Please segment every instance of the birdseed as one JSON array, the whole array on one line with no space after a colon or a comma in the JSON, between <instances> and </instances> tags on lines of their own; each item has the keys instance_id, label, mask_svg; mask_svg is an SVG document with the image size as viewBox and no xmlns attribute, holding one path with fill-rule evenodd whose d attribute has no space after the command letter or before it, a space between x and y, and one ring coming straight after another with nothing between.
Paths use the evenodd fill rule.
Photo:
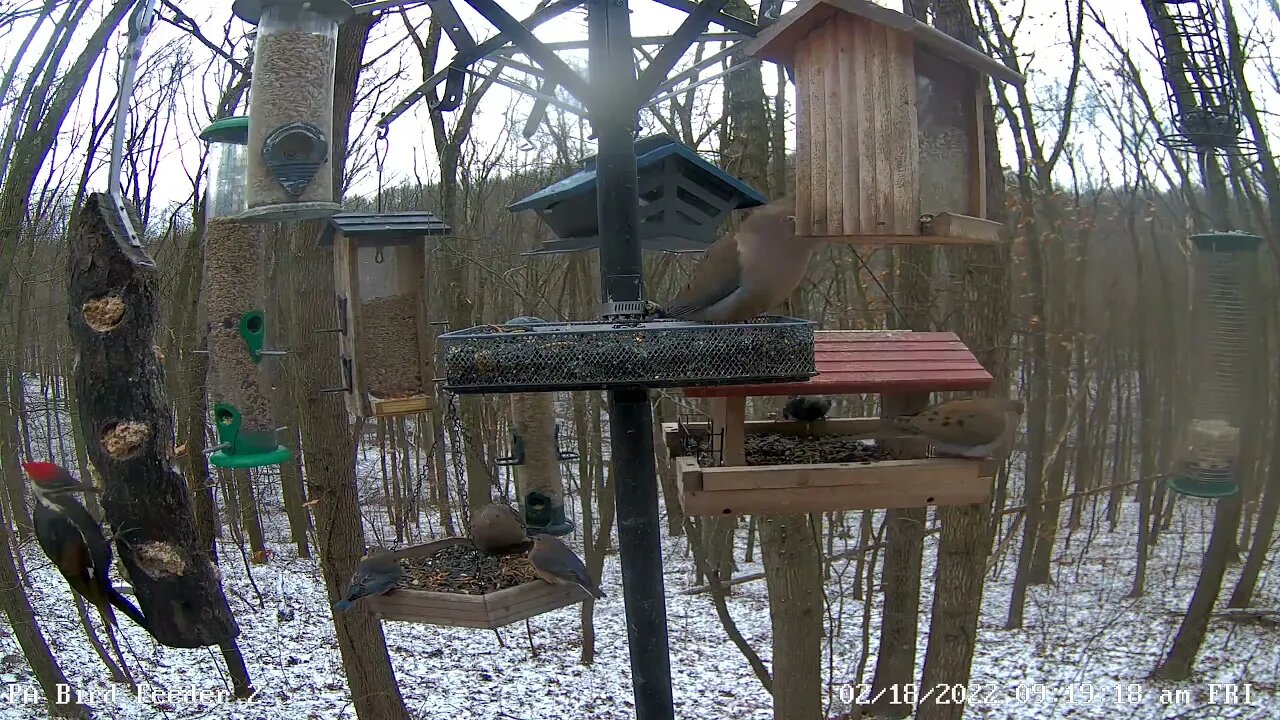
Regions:
<instances>
[{"instance_id":1,"label":"birdseed","mask_svg":"<svg viewBox=\"0 0 1280 720\"><path fill-rule=\"evenodd\" d=\"M123 317L125 306L123 300L114 294L87 301L81 309L87 325L96 332L107 332L115 328Z\"/></svg>"},{"instance_id":2,"label":"birdseed","mask_svg":"<svg viewBox=\"0 0 1280 720\"><path fill-rule=\"evenodd\" d=\"M380 399L402 398L425 394L422 378L422 369L417 320L417 297L411 293L377 298L361 304L361 316L363 341L357 349L357 360L365 388L370 395Z\"/></svg>"},{"instance_id":3,"label":"birdseed","mask_svg":"<svg viewBox=\"0 0 1280 720\"><path fill-rule=\"evenodd\" d=\"M494 557L486 556L470 544L459 544L446 547L426 557L401 558L397 560L404 572L396 588L473 595L479 595L517 586L540 579L523 553Z\"/></svg>"},{"instance_id":4,"label":"birdseed","mask_svg":"<svg viewBox=\"0 0 1280 720\"><path fill-rule=\"evenodd\" d=\"M332 157L332 112L334 93L335 41L325 36L306 32L283 32L260 36L256 42L250 105L248 172L248 208L307 202L334 202L331 164L324 162L300 195L295 196L286 191L264 160L262 150L265 139L280 126L295 122L310 123L323 132L329 145L328 158Z\"/></svg>"},{"instance_id":5,"label":"birdseed","mask_svg":"<svg viewBox=\"0 0 1280 720\"><path fill-rule=\"evenodd\" d=\"M242 419L241 432L267 432L275 429L272 417L272 405L262 367L254 363L244 340L236 327L215 326L210 329L207 342L210 360L208 385L215 401L231 405L240 412Z\"/></svg>"},{"instance_id":6,"label":"birdseed","mask_svg":"<svg viewBox=\"0 0 1280 720\"><path fill-rule=\"evenodd\" d=\"M532 491L537 491L555 499L563 499L563 491L555 436L554 393L516 393L511 395L512 414L515 427L524 439L525 463L515 468L518 490L522 498Z\"/></svg>"},{"instance_id":7,"label":"birdseed","mask_svg":"<svg viewBox=\"0 0 1280 720\"><path fill-rule=\"evenodd\" d=\"M890 453L878 444L854 437L839 435L796 436L779 433L761 433L745 435L745 453L748 466L764 466L800 464L866 463L892 459ZM719 465L720 445L718 437L715 444L716 451L714 458L709 435L688 435L683 438L684 454L695 456L702 467Z\"/></svg>"},{"instance_id":8,"label":"birdseed","mask_svg":"<svg viewBox=\"0 0 1280 720\"><path fill-rule=\"evenodd\" d=\"M133 456L150 436L150 427L145 423L133 421L123 421L116 424L104 433L102 440L103 447L114 460L122 460Z\"/></svg>"}]
</instances>

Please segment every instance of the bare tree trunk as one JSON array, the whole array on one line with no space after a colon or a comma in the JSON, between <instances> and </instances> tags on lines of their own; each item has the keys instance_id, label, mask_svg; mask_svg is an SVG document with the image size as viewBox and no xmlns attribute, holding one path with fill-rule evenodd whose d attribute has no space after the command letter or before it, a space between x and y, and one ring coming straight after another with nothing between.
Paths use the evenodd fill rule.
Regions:
<instances>
[{"instance_id":1,"label":"bare tree trunk","mask_svg":"<svg viewBox=\"0 0 1280 720\"><path fill-rule=\"evenodd\" d=\"M820 720L823 716L822 693L821 640L824 630L822 567L818 550L818 538L811 523L816 521L805 515L760 516L761 552L768 592L773 641L773 677L771 685L775 720Z\"/></svg>"}]
</instances>

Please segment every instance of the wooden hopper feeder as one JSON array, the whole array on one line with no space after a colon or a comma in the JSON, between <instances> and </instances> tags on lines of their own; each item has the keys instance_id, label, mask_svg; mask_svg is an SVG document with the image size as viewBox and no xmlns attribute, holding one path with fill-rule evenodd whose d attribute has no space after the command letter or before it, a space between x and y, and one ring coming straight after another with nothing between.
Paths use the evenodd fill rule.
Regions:
<instances>
[{"instance_id":1,"label":"wooden hopper feeder","mask_svg":"<svg viewBox=\"0 0 1280 720\"><path fill-rule=\"evenodd\" d=\"M676 462L677 477L686 514L697 516L756 514L781 514L977 503L989 500L991 487L989 464L979 460L919 457L922 440L897 431L883 432L876 418L826 419L813 423L761 421L744 422L746 396L881 394L888 415L912 405L921 406L931 391L983 390L994 380L954 333L826 331L817 333L815 357L818 375L807 381L781 384L685 389L686 396L713 398L713 423L664 424L665 443ZM745 466L747 436L762 433L804 435L812 434L884 438L894 459L864 462ZM712 433L723 434L718 447L723 467L701 467L697 458L684 456L685 437Z\"/></svg>"},{"instance_id":2,"label":"wooden hopper feeder","mask_svg":"<svg viewBox=\"0 0 1280 720\"><path fill-rule=\"evenodd\" d=\"M394 213L344 213L332 216L320 239L320 246L332 244L339 323L333 331L339 334L343 385L348 411L359 417L380 417L420 413L432 409L429 333L425 304L425 237L449 234L452 229L428 211Z\"/></svg>"},{"instance_id":3,"label":"wooden hopper feeder","mask_svg":"<svg viewBox=\"0 0 1280 720\"><path fill-rule=\"evenodd\" d=\"M999 242L1001 225L987 219L983 105L986 76L1020 86L1025 78L985 54L905 14L862 0L805 0L764 30L747 47L751 55L795 68L797 156L796 234L829 237L832 241L865 244L978 244Z\"/></svg>"},{"instance_id":4,"label":"wooden hopper feeder","mask_svg":"<svg viewBox=\"0 0 1280 720\"><path fill-rule=\"evenodd\" d=\"M494 629L583 601L589 595L577 585L552 585L539 579L513 587L476 595L457 593L400 589L359 601L357 607L384 620L418 622L443 626ZM454 545L472 543L467 538L447 538L395 552L398 558L426 557Z\"/></svg>"}]
</instances>

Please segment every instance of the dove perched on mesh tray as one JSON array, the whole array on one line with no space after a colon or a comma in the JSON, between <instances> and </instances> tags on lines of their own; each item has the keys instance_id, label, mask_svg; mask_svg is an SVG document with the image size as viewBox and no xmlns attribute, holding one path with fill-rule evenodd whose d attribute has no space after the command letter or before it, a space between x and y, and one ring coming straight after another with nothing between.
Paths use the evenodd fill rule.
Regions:
<instances>
[{"instance_id":1,"label":"dove perched on mesh tray","mask_svg":"<svg viewBox=\"0 0 1280 720\"><path fill-rule=\"evenodd\" d=\"M382 594L394 589L403 575L403 570L397 562L393 552L375 547L358 563L345 596L334 605L334 610L340 612L350 609L356 600L363 598Z\"/></svg>"},{"instance_id":2,"label":"dove perched on mesh tray","mask_svg":"<svg viewBox=\"0 0 1280 720\"><path fill-rule=\"evenodd\" d=\"M763 314L786 300L804 281L812 251L823 239L796 237L794 222L794 200L785 198L757 209L745 219L735 235L722 237L706 250L691 280L680 293L658 312L659 316L685 320L718 323L740 322Z\"/></svg>"},{"instance_id":3,"label":"dove perched on mesh tray","mask_svg":"<svg viewBox=\"0 0 1280 720\"><path fill-rule=\"evenodd\" d=\"M534 544L528 555L529 560L538 575L546 582L552 584L577 584L598 600L606 597L605 593L591 580L581 559L566 545L556 537L544 534L534 535Z\"/></svg>"},{"instance_id":4,"label":"dove perched on mesh tray","mask_svg":"<svg viewBox=\"0 0 1280 720\"><path fill-rule=\"evenodd\" d=\"M486 555L502 555L526 550L529 541L524 524L518 512L505 503L489 503L478 510L473 517L471 527L473 544Z\"/></svg>"},{"instance_id":5,"label":"dove perched on mesh tray","mask_svg":"<svg viewBox=\"0 0 1280 720\"><path fill-rule=\"evenodd\" d=\"M979 459L988 458L1007 446L1018 426L1025 407L1023 401L995 398L971 398L947 401L927 408L915 414L897 416L889 421L895 427L927 438L935 450L946 455Z\"/></svg>"}]
</instances>

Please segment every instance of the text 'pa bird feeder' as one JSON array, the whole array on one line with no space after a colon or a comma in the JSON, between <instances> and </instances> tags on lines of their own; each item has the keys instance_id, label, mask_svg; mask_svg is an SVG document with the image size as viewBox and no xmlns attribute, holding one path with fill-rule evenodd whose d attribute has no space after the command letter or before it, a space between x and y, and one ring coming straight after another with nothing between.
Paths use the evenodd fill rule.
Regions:
<instances>
[{"instance_id":1,"label":"text 'pa bird feeder'","mask_svg":"<svg viewBox=\"0 0 1280 720\"><path fill-rule=\"evenodd\" d=\"M492 557L482 555L467 538L447 538L398 551L394 554L404 573L396 588L387 593L362 600L358 607L384 620L417 622L443 626L494 629L583 601L589 596L577 585L550 584L540 579L523 554Z\"/></svg>"},{"instance_id":2,"label":"text 'pa bird feeder'","mask_svg":"<svg viewBox=\"0 0 1280 720\"><path fill-rule=\"evenodd\" d=\"M244 21L257 26L250 94L248 201L244 217L262 221L275 221L327 217L342 209L335 199L332 164L333 152L332 120L338 25L354 11L346 0L235 0L232 11Z\"/></svg>"},{"instance_id":3,"label":"text 'pa bird feeder'","mask_svg":"<svg viewBox=\"0 0 1280 720\"><path fill-rule=\"evenodd\" d=\"M986 171L982 91L987 77L1021 86L1025 79L985 54L912 17L865 0L804 0L762 31L747 49L753 56L794 67L797 103L796 234L827 237L836 242L916 244L976 244L1000 242L1001 224L987 220Z\"/></svg>"},{"instance_id":4,"label":"text 'pa bird feeder'","mask_svg":"<svg viewBox=\"0 0 1280 720\"><path fill-rule=\"evenodd\" d=\"M511 395L513 426L513 449L511 457L499 459L498 464L514 467L523 518L530 534L564 535L572 531L574 526L565 516L563 483L560 472L560 462L578 458L576 454L563 452L560 447L560 427L555 421L555 396L551 393L516 393Z\"/></svg>"},{"instance_id":5,"label":"text 'pa bird feeder'","mask_svg":"<svg viewBox=\"0 0 1280 720\"><path fill-rule=\"evenodd\" d=\"M213 415L219 442L210 462L219 467L247 468L276 464L291 459L290 451L279 444L273 414L268 373L261 363L263 356L282 353L264 349L267 322L264 314L263 251L263 226L238 219L245 207L248 118L231 116L211 124L200 137L210 144L210 165L206 202L204 297L208 321L209 385L214 402Z\"/></svg>"},{"instance_id":6,"label":"text 'pa bird feeder'","mask_svg":"<svg viewBox=\"0 0 1280 720\"><path fill-rule=\"evenodd\" d=\"M1242 427L1249 413L1244 390L1249 383L1250 359L1257 332L1251 327L1258 251L1262 238L1242 233L1210 233L1190 237L1195 248L1193 271L1195 328L1191 379L1196 391L1192 419L1185 429L1177 466L1168 482L1174 490L1190 496L1212 498L1229 496L1239 489L1238 460Z\"/></svg>"},{"instance_id":7,"label":"text 'pa bird feeder'","mask_svg":"<svg viewBox=\"0 0 1280 720\"><path fill-rule=\"evenodd\" d=\"M418 413L432 409L427 339L430 326L425 314L425 238L449 234L452 229L428 211L411 211L396 213L344 213L333 216L322 233L319 245L333 245L335 281L339 319L339 337L344 387L348 409L359 417L392 416Z\"/></svg>"},{"instance_id":8,"label":"text 'pa bird feeder'","mask_svg":"<svg viewBox=\"0 0 1280 720\"><path fill-rule=\"evenodd\" d=\"M639 139L635 144L640 214L639 235L642 249L671 252L701 252L716 239L716 230L733 210L758 207L768 201L764 195L703 159L691 148L664 134ZM583 170L511 204L508 209L513 212L533 209L560 239L541 243L541 248L525 255L569 252L598 248L601 243L598 226L595 157L584 159Z\"/></svg>"},{"instance_id":9,"label":"text 'pa bird feeder'","mask_svg":"<svg viewBox=\"0 0 1280 720\"><path fill-rule=\"evenodd\" d=\"M664 423L664 441L675 464L684 512L692 516L766 515L980 503L990 499L993 467L981 460L924 457L925 443L901 431L886 431L881 418L834 418L815 421L745 421L747 396L880 394L883 417L921 409L932 391L985 390L994 380L954 333L942 332L819 331L816 350L818 375L802 383L687 389L685 395L711 399L712 422Z\"/></svg>"}]
</instances>

